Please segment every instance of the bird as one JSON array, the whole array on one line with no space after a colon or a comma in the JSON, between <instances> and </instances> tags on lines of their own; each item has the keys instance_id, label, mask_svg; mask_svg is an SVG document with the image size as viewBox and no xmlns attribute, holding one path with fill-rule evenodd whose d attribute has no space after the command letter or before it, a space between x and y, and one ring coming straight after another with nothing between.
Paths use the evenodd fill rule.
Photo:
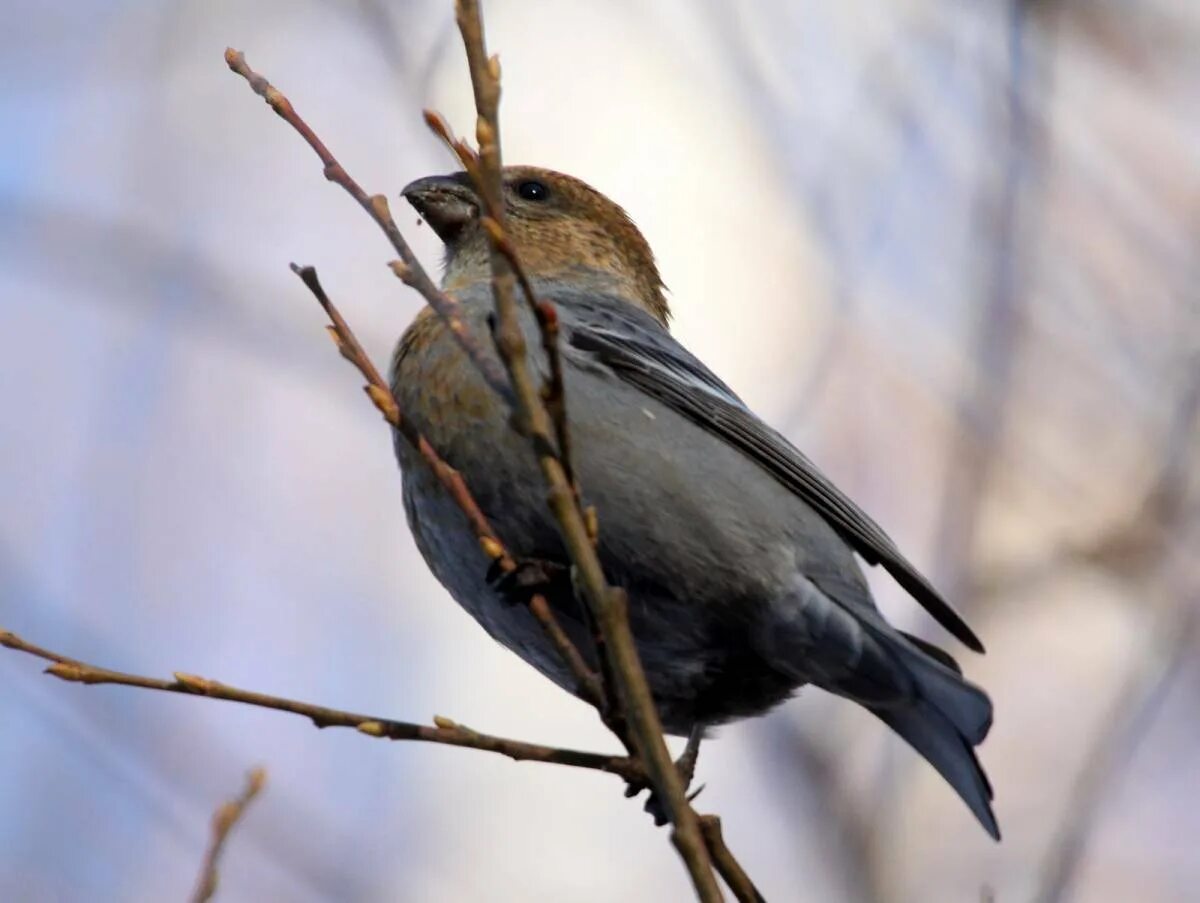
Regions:
<instances>
[{"instance_id":1,"label":"bird","mask_svg":"<svg viewBox=\"0 0 1200 903\"><path fill-rule=\"evenodd\" d=\"M975 752L992 725L992 703L984 690L967 680L952 654L891 625L877 608L858 560L882 567L953 636L977 653L985 650L974 632L879 526L788 440L756 416L730 388L672 335L664 284L647 241L621 206L577 178L536 166L507 166L501 171L504 229L537 298L554 306L559 325L566 416L580 496L598 515L597 552L609 583L626 591L631 629L665 732L690 737L731 721L766 713L806 685L858 703L906 741L941 774L992 838L999 840L992 788ZM529 439L517 429L509 402L487 383L457 342L448 323L426 306L400 337L392 358L389 380L401 412L462 478L527 579L498 580L459 506L414 449L395 435L405 511L417 547L436 578L486 632L565 690L579 692L574 678L520 597L534 589L544 595L569 637L595 667L596 648ZM444 244L442 289L457 300L464 327L486 338L495 324L486 210L470 177L462 172L416 179L401 193ZM519 307L530 367L542 378L550 371L529 305ZM493 343L484 341L484 353L499 361Z\"/></svg>"}]
</instances>

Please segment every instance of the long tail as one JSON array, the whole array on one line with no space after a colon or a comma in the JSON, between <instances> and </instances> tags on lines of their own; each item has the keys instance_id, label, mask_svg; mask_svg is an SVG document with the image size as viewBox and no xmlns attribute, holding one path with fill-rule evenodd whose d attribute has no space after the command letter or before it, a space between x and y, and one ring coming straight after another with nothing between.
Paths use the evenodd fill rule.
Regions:
<instances>
[{"instance_id":1,"label":"long tail","mask_svg":"<svg viewBox=\"0 0 1200 903\"><path fill-rule=\"evenodd\" d=\"M996 840L1000 840L1000 831L991 806L992 788L972 748L985 738L992 721L992 702L981 689L965 681L949 655L914 638L906 637L895 644L900 657L916 682L916 698L890 705L868 706L869 710L883 721L932 764L964 801L988 833Z\"/></svg>"}]
</instances>

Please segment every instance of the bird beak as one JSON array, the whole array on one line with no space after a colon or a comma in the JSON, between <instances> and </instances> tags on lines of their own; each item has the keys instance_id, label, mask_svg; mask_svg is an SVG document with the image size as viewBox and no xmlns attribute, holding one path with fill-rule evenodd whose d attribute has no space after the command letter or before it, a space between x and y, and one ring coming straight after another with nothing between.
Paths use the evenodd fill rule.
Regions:
<instances>
[{"instance_id":1,"label":"bird beak","mask_svg":"<svg viewBox=\"0 0 1200 903\"><path fill-rule=\"evenodd\" d=\"M401 194L430 226L444 243L449 244L456 240L464 228L479 216L479 202L465 172L451 175L426 177L413 181L402 190Z\"/></svg>"}]
</instances>

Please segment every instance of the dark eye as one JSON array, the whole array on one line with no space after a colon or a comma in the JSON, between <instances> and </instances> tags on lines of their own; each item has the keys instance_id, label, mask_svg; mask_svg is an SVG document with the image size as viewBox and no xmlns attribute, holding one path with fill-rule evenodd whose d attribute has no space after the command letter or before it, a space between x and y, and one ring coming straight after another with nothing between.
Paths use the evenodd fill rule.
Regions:
<instances>
[{"instance_id":1,"label":"dark eye","mask_svg":"<svg viewBox=\"0 0 1200 903\"><path fill-rule=\"evenodd\" d=\"M517 190L518 195L522 198L529 201L544 201L548 199L550 194L548 187L542 181L532 180L526 180L519 183Z\"/></svg>"}]
</instances>

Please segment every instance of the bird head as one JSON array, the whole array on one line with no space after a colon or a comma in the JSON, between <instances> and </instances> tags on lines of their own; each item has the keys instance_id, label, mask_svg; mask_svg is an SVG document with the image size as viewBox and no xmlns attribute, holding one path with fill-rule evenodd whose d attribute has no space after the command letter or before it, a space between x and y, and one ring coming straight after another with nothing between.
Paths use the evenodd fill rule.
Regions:
<instances>
[{"instance_id":1,"label":"bird head","mask_svg":"<svg viewBox=\"0 0 1200 903\"><path fill-rule=\"evenodd\" d=\"M529 166L508 166L502 171L505 230L525 271L532 279L555 280L618 295L644 309L666 324L669 314L662 283L649 245L622 208L583 182L565 174ZM425 177L404 187L402 194L443 241L446 252L443 285L450 292L491 278L489 242L479 220L483 205L467 173Z\"/></svg>"}]
</instances>

